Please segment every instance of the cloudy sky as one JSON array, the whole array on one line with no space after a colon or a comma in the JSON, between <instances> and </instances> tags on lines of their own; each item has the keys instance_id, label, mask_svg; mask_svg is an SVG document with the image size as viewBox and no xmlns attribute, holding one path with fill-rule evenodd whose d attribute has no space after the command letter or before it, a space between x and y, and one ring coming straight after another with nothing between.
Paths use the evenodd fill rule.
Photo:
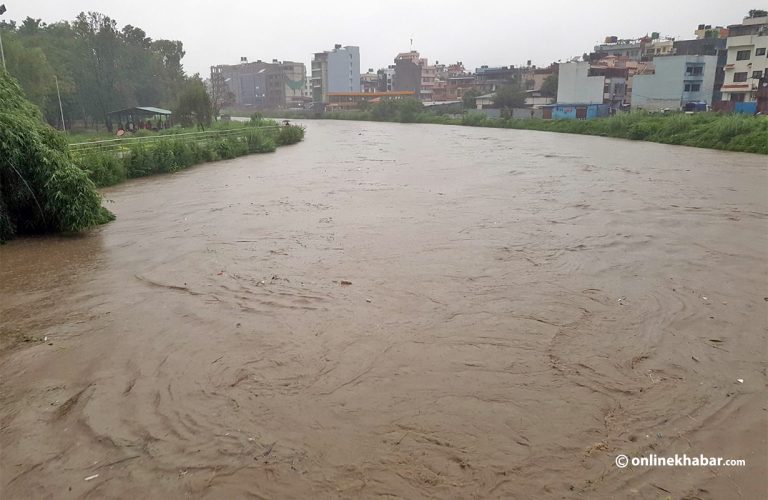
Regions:
<instances>
[{"instance_id":1,"label":"cloudy sky","mask_svg":"<svg viewBox=\"0 0 768 500\"><path fill-rule=\"evenodd\" d=\"M606 36L639 37L654 31L679 38L692 38L697 24L727 25L740 22L750 8L763 8L758 0L703 1L699 0L648 0L640 2L549 0L527 1L408 0L366 1L319 0L257 1L216 0L0 0L9 9L2 18L20 21L28 16L46 21L71 20L81 11L99 11L114 18L120 27L128 23L143 28L151 38L181 39L187 52L183 64L188 72L207 75L210 65L236 63L242 55L252 60L293 60L309 64L313 52L329 49L336 43L360 46L362 70L390 65L398 52L409 50L412 37L413 47L430 60L446 63L463 61L468 70L483 64L494 66L523 64L529 59L538 66L580 55Z\"/></svg>"}]
</instances>

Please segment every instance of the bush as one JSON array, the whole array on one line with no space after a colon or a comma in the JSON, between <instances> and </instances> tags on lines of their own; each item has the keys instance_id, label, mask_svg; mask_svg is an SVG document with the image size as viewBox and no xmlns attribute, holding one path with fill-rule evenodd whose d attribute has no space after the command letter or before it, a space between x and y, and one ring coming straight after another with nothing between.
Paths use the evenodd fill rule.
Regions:
<instances>
[{"instance_id":1,"label":"bush","mask_svg":"<svg viewBox=\"0 0 768 500\"><path fill-rule=\"evenodd\" d=\"M95 151L77 159L76 164L85 171L97 187L101 187L114 185L124 181L127 177L126 167L121 159L117 158L114 154Z\"/></svg>"},{"instance_id":2,"label":"bush","mask_svg":"<svg viewBox=\"0 0 768 500\"><path fill-rule=\"evenodd\" d=\"M133 178L145 176L149 175L153 173L153 161L152 154L148 152L144 145L138 144L134 144L130 149L127 155L124 159L126 170L128 177Z\"/></svg>"},{"instance_id":3,"label":"bush","mask_svg":"<svg viewBox=\"0 0 768 500\"><path fill-rule=\"evenodd\" d=\"M166 140L157 143L152 150L152 160L153 164L152 169L152 173L168 173L177 171L179 169L179 165L177 164L172 143L171 143Z\"/></svg>"},{"instance_id":4,"label":"bush","mask_svg":"<svg viewBox=\"0 0 768 500\"><path fill-rule=\"evenodd\" d=\"M63 136L43 122L39 109L25 99L22 91L17 82L5 72L0 72L0 242L6 241L21 233L62 232L77 232L111 220L114 216L101 206L101 197L89 175L70 158L66 141Z\"/></svg>"},{"instance_id":5,"label":"bush","mask_svg":"<svg viewBox=\"0 0 768 500\"><path fill-rule=\"evenodd\" d=\"M281 127L279 133L277 140L277 145L287 145L294 144L299 142L303 139L305 132L305 128L300 126L294 125L286 125L288 126Z\"/></svg>"}]
</instances>

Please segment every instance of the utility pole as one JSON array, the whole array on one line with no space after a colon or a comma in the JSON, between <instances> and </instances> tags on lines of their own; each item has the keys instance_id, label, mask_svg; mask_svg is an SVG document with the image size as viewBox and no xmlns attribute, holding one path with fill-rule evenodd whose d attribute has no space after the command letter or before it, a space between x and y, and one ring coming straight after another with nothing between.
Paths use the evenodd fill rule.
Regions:
<instances>
[{"instance_id":1,"label":"utility pole","mask_svg":"<svg viewBox=\"0 0 768 500\"><path fill-rule=\"evenodd\" d=\"M57 75L53 75L55 76L55 80L60 110L61 118L62 129L64 133L65 135L66 133L66 127L64 119L63 109L61 99Z\"/></svg>"},{"instance_id":2,"label":"utility pole","mask_svg":"<svg viewBox=\"0 0 768 500\"><path fill-rule=\"evenodd\" d=\"M0 56L2 57L3 69L5 71L7 71L6 67L6 63L3 49L1 31L0 33ZM6 12L6 8L4 4L0 4L0 15L1 15Z\"/></svg>"}]
</instances>

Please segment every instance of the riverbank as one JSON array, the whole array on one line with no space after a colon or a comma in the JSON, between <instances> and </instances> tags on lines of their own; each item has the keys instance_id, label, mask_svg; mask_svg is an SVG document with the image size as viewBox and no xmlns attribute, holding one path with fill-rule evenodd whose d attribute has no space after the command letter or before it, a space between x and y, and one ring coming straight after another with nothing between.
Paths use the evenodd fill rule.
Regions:
<instances>
[{"instance_id":1,"label":"riverbank","mask_svg":"<svg viewBox=\"0 0 768 500\"><path fill-rule=\"evenodd\" d=\"M478 113L465 113L462 117L446 114L439 114L426 110L419 103L405 101L376 104L364 110L317 113L295 111L274 113L275 117L289 118L376 121L408 123L422 123L533 130L552 132L600 136L730 151L768 154L768 117L712 113L699 113L688 115L683 113L657 114L638 112L624 113L611 117L588 120L570 120L514 119L508 118L490 119Z\"/></svg>"},{"instance_id":2,"label":"riverbank","mask_svg":"<svg viewBox=\"0 0 768 500\"><path fill-rule=\"evenodd\" d=\"M272 120L257 119L247 123L230 123L217 125L206 132L198 132L194 129L176 129L160 135L150 133L118 139L98 140L75 143L70 138L70 151L76 164L85 171L97 187L113 186L129 179L164 173L172 173L198 164L229 159L251 154L274 152L280 146L294 144L304 139L304 128L293 125L280 125Z\"/></svg>"}]
</instances>

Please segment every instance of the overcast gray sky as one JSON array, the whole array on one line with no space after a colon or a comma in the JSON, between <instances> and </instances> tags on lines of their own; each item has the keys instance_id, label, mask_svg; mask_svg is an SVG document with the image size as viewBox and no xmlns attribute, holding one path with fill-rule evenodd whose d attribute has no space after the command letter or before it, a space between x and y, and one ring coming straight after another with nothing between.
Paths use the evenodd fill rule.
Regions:
<instances>
[{"instance_id":1,"label":"overcast gray sky","mask_svg":"<svg viewBox=\"0 0 768 500\"><path fill-rule=\"evenodd\" d=\"M250 60L275 58L310 63L313 52L329 49L336 43L360 46L362 71L391 64L397 52L409 50L411 36L414 48L431 61L448 63L462 60L469 71L484 63L493 66L524 64L529 58L538 66L585 53L606 36L635 37L657 31L664 35L691 39L697 24L727 25L740 22L750 8L766 8L762 0L648 0L637 2L618 2L614 0L564 0L506 1L428 0L347 1L337 0L242 1L164 0L0 0L9 9L2 18L20 21L28 16L50 22L73 19L81 11L99 11L115 19L120 27L129 24L145 29L149 37L182 40L186 53L183 63L187 72L208 75L210 65L236 63L242 55Z\"/></svg>"}]
</instances>

